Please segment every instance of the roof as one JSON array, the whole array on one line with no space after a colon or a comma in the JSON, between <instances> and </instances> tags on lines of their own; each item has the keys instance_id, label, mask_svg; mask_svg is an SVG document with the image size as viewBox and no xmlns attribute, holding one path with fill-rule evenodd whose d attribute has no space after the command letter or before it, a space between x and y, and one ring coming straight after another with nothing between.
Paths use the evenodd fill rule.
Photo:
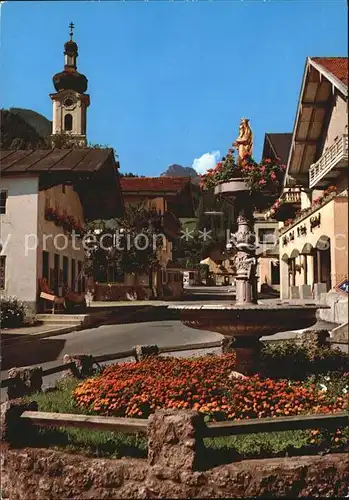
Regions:
<instances>
[{"instance_id":1,"label":"roof","mask_svg":"<svg viewBox=\"0 0 349 500\"><path fill-rule=\"evenodd\" d=\"M11 177L21 178L29 176L38 176L40 189L45 189L62 184L72 184L79 195L82 203L86 219L109 219L123 215L123 203L118 174L117 170L118 164L115 160L113 149L107 148L55 149L19 150L0 150L0 170L3 177Z\"/></svg>"},{"instance_id":2,"label":"roof","mask_svg":"<svg viewBox=\"0 0 349 500\"><path fill-rule=\"evenodd\" d=\"M309 168L319 157L328 125L326 120L333 106L333 97L336 93L346 102L348 94L348 78L346 74L348 67L348 57L308 57L306 61L295 121L291 146L287 166L285 181L290 177L296 177L298 181L307 183Z\"/></svg>"},{"instance_id":3,"label":"roof","mask_svg":"<svg viewBox=\"0 0 349 500\"><path fill-rule=\"evenodd\" d=\"M348 85L348 57L311 57L310 60L320 65L321 65L325 72L331 73L335 78Z\"/></svg>"},{"instance_id":4,"label":"roof","mask_svg":"<svg viewBox=\"0 0 349 500\"><path fill-rule=\"evenodd\" d=\"M270 152L277 158L281 159L282 163L286 164L288 157L292 141L292 132L288 133L266 133L265 138L262 156L263 158L271 156Z\"/></svg>"},{"instance_id":5,"label":"roof","mask_svg":"<svg viewBox=\"0 0 349 500\"><path fill-rule=\"evenodd\" d=\"M136 193L143 192L147 193L151 192L162 193L171 193L175 194L182 190L191 181L190 177L162 177L120 177L121 190L126 193Z\"/></svg>"},{"instance_id":6,"label":"roof","mask_svg":"<svg viewBox=\"0 0 349 500\"><path fill-rule=\"evenodd\" d=\"M84 172L94 172L101 169L108 160L114 160L113 150L110 148L101 149L97 148L61 149L52 149L22 150L2 150L0 153L0 167L2 175L23 174L36 174L66 172L77 172L80 174Z\"/></svg>"}]
</instances>

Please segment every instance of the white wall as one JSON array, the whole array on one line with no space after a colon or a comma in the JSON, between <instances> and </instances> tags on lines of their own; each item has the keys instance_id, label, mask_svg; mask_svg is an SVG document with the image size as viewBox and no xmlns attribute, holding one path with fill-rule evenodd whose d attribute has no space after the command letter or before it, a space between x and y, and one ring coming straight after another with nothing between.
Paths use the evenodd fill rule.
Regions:
<instances>
[{"instance_id":1,"label":"white wall","mask_svg":"<svg viewBox=\"0 0 349 500\"><path fill-rule=\"evenodd\" d=\"M5 292L10 295L14 295L32 305L36 302L37 286L37 268L36 263L37 255L35 250L25 252L26 242L32 244L35 238L28 235L37 235L38 223L38 177L17 177L15 178L3 177L1 181L1 190L7 190L8 194L6 209L6 214L1 214L1 239L3 247L0 254L6 256L5 282Z\"/></svg>"},{"instance_id":2,"label":"white wall","mask_svg":"<svg viewBox=\"0 0 349 500\"><path fill-rule=\"evenodd\" d=\"M74 190L72 186L65 186L65 191L64 193L61 185L39 192L38 235L38 252L37 256L38 274L38 278L42 277L42 255L43 249L49 253L49 269L54 268L54 253L60 254L60 269L63 269L63 256L68 257L68 285L71 286L72 268L72 258L76 261L76 277L78 273L77 261L84 262L84 251L81 239L77 238L73 241L71 235L64 231L62 227L56 225L53 221L49 221L45 219L45 206L49 206L54 209L58 209L61 213L65 210L68 216L70 215L74 217L82 224L84 223L83 209L78 195ZM61 288L58 293L63 293Z\"/></svg>"},{"instance_id":3,"label":"white wall","mask_svg":"<svg viewBox=\"0 0 349 500\"><path fill-rule=\"evenodd\" d=\"M330 121L328 128L323 151L322 155L326 150L329 147L333 144L337 137L348 133L348 110L346 101L339 95L337 95L335 105L332 110Z\"/></svg>"}]
</instances>

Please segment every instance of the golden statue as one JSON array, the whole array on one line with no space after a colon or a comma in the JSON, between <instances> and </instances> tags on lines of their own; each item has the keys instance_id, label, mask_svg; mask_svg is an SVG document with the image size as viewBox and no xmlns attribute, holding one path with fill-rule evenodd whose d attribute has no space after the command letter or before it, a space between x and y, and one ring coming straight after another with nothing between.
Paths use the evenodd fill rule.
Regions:
<instances>
[{"instance_id":1,"label":"golden statue","mask_svg":"<svg viewBox=\"0 0 349 500\"><path fill-rule=\"evenodd\" d=\"M238 164L241 165L243 160L245 156L252 156L253 148L253 134L251 129L249 125L249 119L245 118L242 118L240 123L239 130L239 136L233 144L233 146L237 147L238 151Z\"/></svg>"}]
</instances>

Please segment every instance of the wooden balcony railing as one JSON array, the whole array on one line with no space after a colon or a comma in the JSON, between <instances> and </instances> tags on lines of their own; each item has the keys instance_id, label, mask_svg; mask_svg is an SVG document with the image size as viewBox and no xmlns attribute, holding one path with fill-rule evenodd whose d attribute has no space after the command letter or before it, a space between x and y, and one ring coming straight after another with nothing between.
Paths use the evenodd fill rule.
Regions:
<instances>
[{"instance_id":1,"label":"wooden balcony railing","mask_svg":"<svg viewBox=\"0 0 349 500\"><path fill-rule=\"evenodd\" d=\"M290 204L300 204L301 202L301 193L300 189L296 188L298 190L294 190L284 191L281 197L284 202Z\"/></svg>"},{"instance_id":2,"label":"wooden balcony railing","mask_svg":"<svg viewBox=\"0 0 349 500\"><path fill-rule=\"evenodd\" d=\"M319 160L310 167L309 172L309 188L315 187L319 181L325 177L330 171L337 167L343 167L347 164L348 160L348 134L343 134L335 141L331 147L326 150Z\"/></svg>"}]
</instances>

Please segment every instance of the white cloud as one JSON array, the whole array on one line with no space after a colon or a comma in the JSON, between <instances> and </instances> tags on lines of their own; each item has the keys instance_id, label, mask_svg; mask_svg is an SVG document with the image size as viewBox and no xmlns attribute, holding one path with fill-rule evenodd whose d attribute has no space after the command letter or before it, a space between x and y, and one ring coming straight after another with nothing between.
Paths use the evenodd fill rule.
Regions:
<instances>
[{"instance_id":1,"label":"white cloud","mask_svg":"<svg viewBox=\"0 0 349 500\"><path fill-rule=\"evenodd\" d=\"M192 166L199 174L205 174L208 169L213 168L216 164L220 157L220 151L216 150L211 152L204 153L201 157L197 158L194 159Z\"/></svg>"}]
</instances>

